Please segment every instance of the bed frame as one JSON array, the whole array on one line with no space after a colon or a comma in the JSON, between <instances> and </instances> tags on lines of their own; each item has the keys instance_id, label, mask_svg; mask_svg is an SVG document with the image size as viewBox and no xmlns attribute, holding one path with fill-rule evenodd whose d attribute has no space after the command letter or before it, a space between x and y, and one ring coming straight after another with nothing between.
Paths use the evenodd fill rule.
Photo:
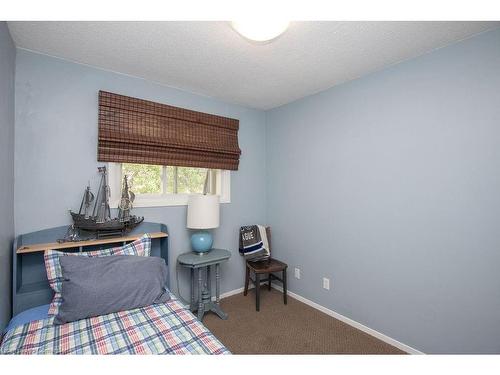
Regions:
<instances>
[{"instance_id":1,"label":"bed frame","mask_svg":"<svg viewBox=\"0 0 500 375\"><path fill-rule=\"evenodd\" d=\"M166 225L159 223L144 222L133 230L122 237L98 239L76 242L57 243L58 239L64 238L68 227L64 226L52 228L20 235L15 240L13 246L12 291L12 316L30 308L50 303L53 297L53 292L49 286L44 263L44 251L50 249L71 252L82 252L109 248L123 245L133 241L148 232L152 238L152 244L151 255L163 258L168 265L168 234ZM170 286L169 279L166 286Z\"/></svg>"}]
</instances>

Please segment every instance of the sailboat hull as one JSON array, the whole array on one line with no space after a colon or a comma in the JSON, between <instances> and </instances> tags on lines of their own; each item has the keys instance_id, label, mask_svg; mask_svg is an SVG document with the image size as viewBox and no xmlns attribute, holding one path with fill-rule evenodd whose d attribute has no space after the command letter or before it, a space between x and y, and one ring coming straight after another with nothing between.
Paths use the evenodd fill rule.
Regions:
<instances>
[{"instance_id":1,"label":"sailboat hull","mask_svg":"<svg viewBox=\"0 0 500 375\"><path fill-rule=\"evenodd\" d=\"M138 225L144 221L144 217L131 216L128 221L122 221L117 218L106 221L102 223L98 223L95 217L91 217L85 218L85 215L76 213L70 211L75 227L86 231L99 232L114 232L128 230L135 228Z\"/></svg>"}]
</instances>

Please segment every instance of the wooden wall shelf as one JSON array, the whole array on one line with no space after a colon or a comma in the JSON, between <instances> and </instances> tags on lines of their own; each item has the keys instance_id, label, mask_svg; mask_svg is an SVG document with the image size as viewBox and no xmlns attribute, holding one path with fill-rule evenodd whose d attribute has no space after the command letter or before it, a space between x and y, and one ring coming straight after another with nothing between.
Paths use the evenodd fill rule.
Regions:
<instances>
[{"instance_id":1,"label":"wooden wall shelf","mask_svg":"<svg viewBox=\"0 0 500 375\"><path fill-rule=\"evenodd\" d=\"M61 243L55 242L49 243L33 244L22 246L16 250L17 254L21 254L37 252L42 252L48 250L60 250L84 247L89 246L135 241L145 233L137 233L126 236L98 239L93 239L75 242L67 242ZM168 234L163 232L156 232L154 233L149 233L152 239L164 238L168 236Z\"/></svg>"}]
</instances>

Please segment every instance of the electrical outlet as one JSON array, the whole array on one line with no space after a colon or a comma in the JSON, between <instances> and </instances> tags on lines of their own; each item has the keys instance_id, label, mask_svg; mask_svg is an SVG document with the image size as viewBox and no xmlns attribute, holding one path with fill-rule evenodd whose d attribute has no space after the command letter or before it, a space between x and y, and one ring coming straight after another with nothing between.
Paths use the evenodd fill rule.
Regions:
<instances>
[{"instance_id":1,"label":"electrical outlet","mask_svg":"<svg viewBox=\"0 0 500 375\"><path fill-rule=\"evenodd\" d=\"M323 278L323 287L324 289L329 290L330 288L330 280L327 278Z\"/></svg>"},{"instance_id":2,"label":"electrical outlet","mask_svg":"<svg viewBox=\"0 0 500 375\"><path fill-rule=\"evenodd\" d=\"M294 276L296 279L300 279L301 277L301 270L299 268L295 268L294 271Z\"/></svg>"}]
</instances>

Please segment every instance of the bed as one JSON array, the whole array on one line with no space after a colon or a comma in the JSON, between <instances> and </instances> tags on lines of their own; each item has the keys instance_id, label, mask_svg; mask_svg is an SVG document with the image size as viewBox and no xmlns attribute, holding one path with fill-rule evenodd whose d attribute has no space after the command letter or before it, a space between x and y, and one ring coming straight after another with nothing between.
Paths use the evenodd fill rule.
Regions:
<instances>
[{"instance_id":1,"label":"bed","mask_svg":"<svg viewBox=\"0 0 500 375\"><path fill-rule=\"evenodd\" d=\"M0 349L0 354L229 354L228 350L204 327L190 311L186 308L173 296L170 301L164 304L151 305L147 307L104 315L59 325L52 324L53 318L44 318L18 324L14 321L6 330ZM49 305L36 308L36 312L26 311L33 317L45 310L46 317ZM18 317L17 321L23 320Z\"/></svg>"},{"instance_id":2,"label":"bed","mask_svg":"<svg viewBox=\"0 0 500 375\"><path fill-rule=\"evenodd\" d=\"M54 316L49 315L49 304L43 304L24 309L15 315L3 333L0 346L0 354L230 354L229 350L171 293L170 301L130 310L115 312L58 325L54 323ZM168 252L163 248L154 249L155 245L164 247L165 243L153 244L152 255L165 257Z\"/></svg>"}]
</instances>

